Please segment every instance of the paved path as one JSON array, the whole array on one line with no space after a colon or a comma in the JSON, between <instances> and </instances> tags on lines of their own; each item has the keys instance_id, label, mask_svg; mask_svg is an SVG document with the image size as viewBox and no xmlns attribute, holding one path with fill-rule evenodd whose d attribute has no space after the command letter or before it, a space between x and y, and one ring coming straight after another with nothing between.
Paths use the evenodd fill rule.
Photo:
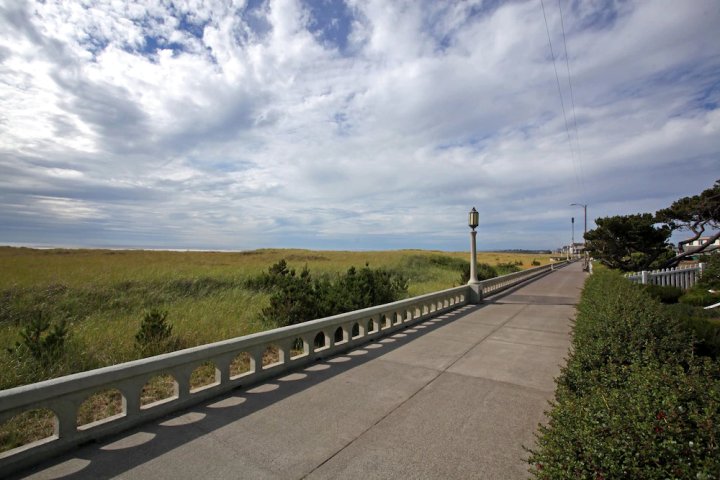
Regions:
<instances>
[{"instance_id":1,"label":"paved path","mask_svg":"<svg viewBox=\"0 0 720 480\"><path fill-rule=\"evenodd\" d=\"M499 297L489 299L482 306L469 306L414 326L392 336L248 390L238 390L206 404L103 442L86 446L24 474L33 479L63 478L70 479L120 478L125 479L371 479L375 478L458 479L478 478L503 479L527 478L524 446L533 446L533 434L553 394L555 377L568 351L570 325L585 275L576 263Z\"/></svg>"}]
</instances>

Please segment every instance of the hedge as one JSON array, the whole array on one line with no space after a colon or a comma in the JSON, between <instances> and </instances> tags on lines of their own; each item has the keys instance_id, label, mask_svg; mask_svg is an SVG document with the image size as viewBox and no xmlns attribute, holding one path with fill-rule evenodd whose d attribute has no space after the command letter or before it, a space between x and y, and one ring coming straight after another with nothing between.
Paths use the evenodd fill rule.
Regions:
<instances>
[{"instance_id":1,"label":"hedge","mask_svg":"<svg viewBox=\"0 0 720 480\"><path fill-rule=\"evenodd\" d=\"M530 471L536 479L602 479L625 478L662 479L673 478L720 479L720 363L716 360L698 357L694 354L692 337L682 320L675 317L645 290L633 285L613 271L598 271L586 283L578 309L571 355L558 380L555 399L548 413L548 425L541 425L536 435L536 450L530 450Z\"/></svg>"}]
</instances>

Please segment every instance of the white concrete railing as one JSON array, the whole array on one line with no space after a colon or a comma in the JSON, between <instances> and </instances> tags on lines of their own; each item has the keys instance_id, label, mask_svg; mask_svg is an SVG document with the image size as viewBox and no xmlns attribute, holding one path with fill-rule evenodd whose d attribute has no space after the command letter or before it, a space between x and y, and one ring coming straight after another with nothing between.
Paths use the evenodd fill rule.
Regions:
<instances>
[{"instance_id":1,"label":"white concrete railing","mask_svg":"<svg viewBox=\"0 0 720 480\"><path fill-rule=\"evenodd\" d=\"M55 415L55 430L52 436L0 454L0 478L11 473L68 450L87 441L101 438L182 409L238 387L247 387L326 357L333 355L386 335L417 322L445 313L469 303L470 288L466 285L404 300L205 345L0 391L0 423L24 412L45 408ZM78 411L83 402L94 394L109 390L118 390L122 396L122 413L78 428ZM567 263L538 267L481 282L483 294L495 293L542 274ZM141 404L141 393L150 380L161 375L171 375L175 384L175 394L169 398L146 405ZM209 362L215 366L215 383L196 389L191 389L190 378L194 369ZM249 356L250 371L231 376L231 362L243 354ZM268 346L275 346L279 353L279 362L263 365L263 354ZM294 356L293 345L303 346Z\"/></svg>"},{"instance_id":2,"label":"white concrete railing","mask_svg":"<svg viewBox=\"0 0 720 480\"><path fill-rule=\"evenodd\" d=\"M483 296L498 292L511 287L529 278L538 274L553 270L555 268L566 265L569 261L563 261L552 264L536 267L489 279L480 282Z\"/></svg>"},{"instance_id":3,"label":"white concrete railing","mask_svg":"<svg viewBox=\"0 0 720 480\"><path fill-rule=\"evenodd\" d=\"M665 286L673 286L686 290L692 287L697 281L702 274L705 263L701 263L695 266L681 268L665 269L632 273L626 275L627 279L634 283L647 284Z\"/></svg>"}]
</instances>

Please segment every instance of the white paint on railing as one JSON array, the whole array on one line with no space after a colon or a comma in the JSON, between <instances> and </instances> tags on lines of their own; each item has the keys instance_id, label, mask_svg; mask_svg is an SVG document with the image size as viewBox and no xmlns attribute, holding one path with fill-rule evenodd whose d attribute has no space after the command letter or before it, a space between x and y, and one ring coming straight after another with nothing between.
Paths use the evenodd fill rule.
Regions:
<instances>
[{"instance_id":1,"label":"white paint on railing","mask_svg":"<svg viewBox=\"0 0 720 480\"><path fill-rule=\"evenodd\" d=\"M705 263L701 263L695 266L679 268L654 270L627 274L626 278L632 282L636 283L657 285L664 286L674 286L686 290L692 287L702 275Z\"/></svg>"},{"instance_id":2,"label":"white paint on railing","mask_svg":"<svg viewBox=\"0 0 720 480\"><path fill-rule=\"evenodd\" d=\"M55 415L55 433L50 437L0 454L0 477L4 476L70 449L89 440L94 440L125 430L142 423L188 407L238 387L246 387L329 356L345 351L408 326L468 304L470 292L468 284L395 302L205 345L0 391L0 422L6 421L18 414L37 409L47 409ZM93 394L111 389L119 391L122 396L122 413L81 427L77 427L78 409ZM568 263L560 262L553 265L541 266L480 282L483 296L506 289ZM143 388L153 377L170 374L175 383L175 396L147 405L140 404ZM196 389L191 389L190 380L193 370L209 361L215 365L215 383ZM239 375L231 376L231 363L243 353L249 355L250 371ZM271 365L263 365L262 358L267 346L278 346L279 361ZM302 353L291 357L293 343L302 341ZM316 348L314 340L318 336L324 337L324 345Z\"/></svg>"}]
</instances>

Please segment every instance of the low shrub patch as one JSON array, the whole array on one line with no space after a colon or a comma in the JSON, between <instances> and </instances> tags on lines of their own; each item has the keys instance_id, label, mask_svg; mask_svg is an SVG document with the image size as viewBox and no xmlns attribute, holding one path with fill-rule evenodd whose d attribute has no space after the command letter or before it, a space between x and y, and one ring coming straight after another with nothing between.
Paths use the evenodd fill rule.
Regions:
<instances>
[{"instance_id":1,"label":"low shrub patch","mask_svg":"<svg viewBox=\"0 0 720 480\"><path fill-rule=\"evenodd\" d=\"M654 298L665 304L673 304L678 303L678 299L683 295L683 290L678 287L671 286L649 285L644 285L643 288Z\"/></svg>"},{"instance_id":2,"label":"low shrub patch","mask_svg":"<svg viewBox=\"0 0 720 480\"><path fill-rule=\"evenodd\" d=\"M270 291L270 304L262 310L261 320L264 324L272 326L286 326L328 316L391 302L401 299L407 294L408 285L407 280L403 275L383 268L372 269L367 265L361 269L349 268L346 273L332 277L325 274L314 278L306 266L298 275L295 270L288 267L283 259L251 282L257 287Z\"/></svg>"},{"instance_id":3,"label":"low shrub patch","mask_svg":"<svg viewBox=\"0 0 720 480\"><path fill-rule=\"evenodd\" d=\"M720 302L720 293L710 293L707 288L703 286L697 285L688 291L679 298L679 302L684 304L704 307Z\"/></svg>"},{"instance_id":4,"label":"low shrub patch","mask_svg":"<svg viewBox=\"0 0 720 480\"><path fill-rule=\"evenodd\" d=\"M720 478L720 460L720 363L715 359L697 357L693 349L693 340L685 322L642 288L635 288L618 274L607 270L598 270L586 283L578 310L572 352L559 378L553 408L548 412L549 424L538 428L536 449L530 451L530 471L534 477L543 479L680 478Z\"/></svg>"}]
</instances>

